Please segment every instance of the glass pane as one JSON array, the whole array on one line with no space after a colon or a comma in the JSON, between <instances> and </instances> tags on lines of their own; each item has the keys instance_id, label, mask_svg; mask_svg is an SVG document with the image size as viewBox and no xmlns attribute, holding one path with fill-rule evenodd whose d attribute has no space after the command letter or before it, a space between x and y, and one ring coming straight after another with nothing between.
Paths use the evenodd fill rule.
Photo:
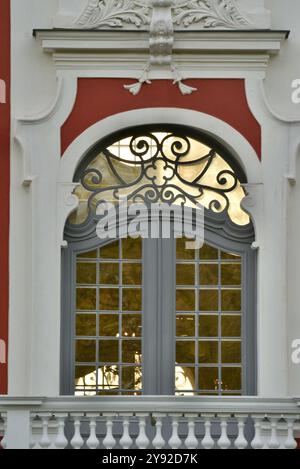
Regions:
<instances>
[{"instance_id":1,"label":"glass pane","mask_svg":"<svg viewBox=\"0 0 300 469\"><path fill-rule=\"evenodd\" d=\"M179 311L195 311L195 291L193 290L188 290L178 289L176 292L176 310Z\"/></svg>"},{"instance_id":2,"label":"glass pane","mask_svg":"<svg viewBox=\"0 0 300 469\"><path fill-rule=\"evenodd\" d=\"M200 341L199 344L199 363L209 363L211 364L218 363L218 342L216 341Z\"/></svg>"},{"instance_id":3,"label":"glass pane","mask_svg":"<svg viewBox=\"0 0 300 469\"><path fill-rule=\"evenodd\" d=\"M94 340L77 340L76 343L76 356L75 358L76 362L80 363L85 362L95 362L96 358L96 341Z\"/></svg>"},{"instance_id":4,"label":"glass pane","mask_svg":"<svg viewBox=\"0 0 300 469\"><path fill-rule=\"evenodd\" d=\"M96 264L94 263L77 263L77 284L95 284L96 282Z\"/></svg>"},{"instance_id":5,"label":"glass pane","mask_svg":"<svg viewBox=\"0 0 300 469\"><path fill-rule=\"evenodd\" d=\"M88 259L95 259L97 257L98 253L98 251L96 250L92 250L94 251L90 251L85 253L79 253L77 257L79 258Z\"/></svg>"},{"instance_id":6,"label":"glass pane","mask_svg":"<svg viewBox=\"0 0 300 469\"><path fill-rule=\"evenodd\" d=\"M236 315L228 316L223 315L222 318L222 336L225 337L240 337L241 335L241 316Z\"/></svg>"},{"instance_id":7,"label":"glass pane","mask_svg":"<svg viewBox=\"0 0 300 469\"><path fill-rule=\"evenodd\" d=\"M123 285L141 285L142 283L142 265L140 264L123 264Z\"/></svg>"},{"instance_id":8,"label":"glass pane","mask_svg":"<svg viewBox=\"0 0 300 469\"><path fill-rule=\"evenodd\" d=\"M101 340L99 344L99 361L105 363L119 362L119 344L118 340Z\"/></svg>"},{"instance_id":9,"label":"glass pane","mask_svg":"<svg viewBox=\"0 0 300 469\"><path fill-rule=\"evenodd\" d=\"M108 311L113 310L118 310L119 308L119 290L114 288L108 289L101 288L99 291L100 298L99 301L99 309L103 311L108 310Z\"/></svg>"},{"instance_id":10,"label":"glass pane","mask_svg":"<svg viewBox=\"0 0 300 469\"><path fill-rule=\"evenodd\" d=\"M241 363L241 342L235 341L223 341L221 346L222 352L222 363Z\"/></svg>"},{"instance_id":11,"label":"glass pane","mask_svg":"<svg viewBox=\"0 0 300 469\"><path fill-rule=\"evenodd\" d=\"M200 249L200 259L203 260L214 260L218 259L218 250L206 244Z\"/></svg>"},{"instance_id":12,"label":"glass pane","mask_svg":"<svg viewBox=\"0 0 300 469\"><path fill-rule=\"evenodd\" d=\"M94 396L96 393L96 382L97 380L96 375L96 371L94 366L75 366L75 396Z\"/></svg>"},{"instance_id":13,"label":"glass pane","mask_svg":"<svg viewBox=\"0 0 300 469\"><path fill-rule=\"evenodd\" d=\"M193 367L178 367L178 365L175 369L175 385L176 391L192 391L196 389L195 376L195 368Z\"/></svg>"},{"instance_id":14,"label":"glass pane","mask_svg":"<svg viewBox=\"0 0 300 469\"><path fill-rule=\"evenodd\" d=\"M123 289L122 293L123 297L123 305L122 307L123 311L141 311L142 309L142 290L140 289Z\"/></svg>"},{"instance_id":15,"label":"glass pane","mask_svg":"<svg viewBox=\"0 0 300 469\"><path fill-rule=\"evenodd\" d=\"M100 258L105 259L119 259L119 241L116 241L100 249Z\"/></svg>"},{"instance_id":16,"label":"glass pane","mask_svg":"<svg viewBox=\"0 0 300 469\"><path fill-rule=\"evenodd\" d=\"M96 308L96 289L86 288L77 288L76 293L76 309L79 310L95 310Z\"/></svg>"},{"instance_id":17,"label":"glass pane","mask_svg":"<svg viewBox=\"0 0 300 469\"><path fill-rule=\"evenodd\" d=\"M177 264L176 269L176 281L177 285L195 285L195 265L193 264Z\"/></svg>"},{"instance_id":18,"label":"glass pane","mask_svg":"<svg viewBox=\"0 0 300 469\"><path fill-rule=\"evenodd\" d=\"M221 268L221 279L222 285L241 285L241 264L223 264Z\"/></svg>"},{"instance_id":19,"label":"glass pane","mask_svg":"<svg viewBox=\"0 0 300 469\"><path fill-rule=\"evenodd\" d=\"M141 353L142 355L141 341L139 340L123 340L122 343L122 362L125 363L141 363Z\"/></svg>"},{"instance_id":20,"label":"glass pane","mask_svg":"<svg viewBox=\"0 0 300 469\"><path fill-rule=\"evenodd\" d=\"M99 332L100 336L104 336L115 337L118 335L119 331L119 319L118 315L100 315L99 321L100 323Z\"/></svg>"},{"instance_id":21,"label":"glass pane","mask_svg":"<svg viewBox=\"0 0 300 469\"><path fill-rule=\"evenodd\" d=\"M136 390L140 390L142 387L142 369L139 367L123 367L122 370L122 388L125 389Z\"/></svg>"},{"instance_id":22,"label":"glass pane","mask_svg":"<svg viewBox=\"0 0 300 469\"><path fill-rule=\"evenodd\" d=\"M141 238L135 239L131 238L127 238L123 240L122 241L122 249L123 259L129 260L132 259L141 259L142 255L142 242Z\"/></svg>"},{"instance_id":23,"label":"glass pane","mask_svg":"<svg viewBox=\"0 0 300 469\"><path fill-rule=\"evenodd\" d=\"M177 341L176 344L176 362L179 363L195 363L195 342L193 341Z\"/></svg>"},{"instance_id":24,"label":"glass pane","mask_svg":"<svg viewBox=\"0 0 300 469\"><path fill-rule=\"evenodd\" d=\"M223 367L222 370L222 389L225 390L240 390L241 388L241 368L228 367Z\"/></svg>"},{"instance_id":25,"label":"glass pane","mask_svg":"<svg viewBox=\"0 0 300 469\"><path fill-rule=\"evenodd\" d=\"M200 266L200 284L209 286L212 285L217 285L218 283L218 265L202 264Z\"/></svg>"},{"instance_id":26,"label":"glass pane","mask_svg":"<svg viewBox=\"0 0 300 469\"><path fill-rule=\"evenodd\" d=\"M102 263L99 267L100 271L100 284L105 284L109 285L118 284L119 282L119 264L115 263L109 263L111 264L106 263Z\"/></svg>"},{"instance_id":27,"label":"glass pane","mask_svg":"<svg viewBox=\"0 0 300 469\"><path fill-rule=\"evenodd\" d=\"M214 367L202 367L200 368L199 369L199 388L203 390L218 390L218 368Z\"/></svg>"},{"instance_id":28,"label":"glass pane","mask_svg":"<svg viewBox=\"0 0 300 469\"><path fill-rule=\"evenodd\" d=\"M241 311L241 291L239 290L222 290L221 294L222 310L225 311Z\"/></svg>"},{"instance_id":29,"label":"glass pane","mask_svg":"<svg viewBox=\"0 0 300 469\"><path fill-rule=\"evenodd\" d=\"M129 315L125 314L123 315L122 316L122 336L125 337L139 337L143 334L141 334L142 330L142 319L141 315Z\"/></svg>"},{"instance_id":30,"label":"glass pane","mask_svg":"<svg viewBox=\"0 0 300 469\"><path fill-rule=\"evenodd\" d=\"M96 316L94 315L90 315L86 314L82 315L78 314L76 317L76 335L79 336L95 336L96 334Z\"/></svg>"},{"instance_id":31,"label":"glass pane","mask_svg":"<svg viewBox=\"0 0 300 469\"><path fill-rule=\"evenodd\" d=\"M119 370L117 366L103 366L105 367L100 367L98 373L98 384L99 390L107 390L107 394L111 394L110 391L118 389L119 385Z\"/></svg>"},{"instance_id":32,"label":"glass pane","mask_svg":"<svg viewBox=\"0 0 300 469\"><path fill-rule=\"evenodd\" d=\"M218 290L203 290L201 289L199 293L199 299L200 305L199 310L202 311L218 311Z\"/></svg>"},{"instance_id":33,"label":"glass pane","mask_svg":"<svg viewBox=\"0 0 300 469\"><path fill-rule=\"evenodd\" d=\"M176 246L177 258L179 260L185 260L183 259L190 260L194 260L195 258L195 250L191 249L186 249L186 243L192 241L185 238L178 238L176 242Z\"/></svg>"},{"instance_id":34,"label":"glass pane","mask_svg":"<svg viewBox=\"0 0 300 469\"><path fill-rule=\"evenodd\" d=\"M206 316L201 315L199 318L199 336L202 337L213 337L218 336L218 316L214 315L204 315Z\"/></svg>"},{"instance_id":35,"label":"glass pane","mask_svg":"<svg viewBox=\"0 0 300 469\"><path fill-rule=\"evenodd\" d=\"M221 252L221 258L224 259L239 260L242 258L237 254L226 252Z\"/></svg>"},{"instance_id":36,"label":"glass pane","mask_svg":"<svg viewBox=\"0 0 300 469\"><path fill-rule=\"evenodd\" d=\"M195 335L195 316L193 315L177 315L176 320L176 335L179 337L194 337Z\"/></svg>"}]
</instances>

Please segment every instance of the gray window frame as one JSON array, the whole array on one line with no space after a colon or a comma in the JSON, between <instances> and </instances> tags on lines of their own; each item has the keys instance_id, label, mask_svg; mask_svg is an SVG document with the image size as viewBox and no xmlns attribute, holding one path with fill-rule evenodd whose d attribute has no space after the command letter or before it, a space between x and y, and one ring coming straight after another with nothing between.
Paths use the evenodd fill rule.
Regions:
<instances>
[{"instance_id":1,"label":"gray window frame","mask_svg":"<svg viewBox=\"0 0 300 469\"><path fill-rule=\"evenodd\" d=\"M176 250L174 239L147 239L143 244L143 393L147 395L174 395L175 383L175 346L176 334L175 330ZM243 369L243 395L253 395L257 394L256 307L256 251L251 248L254 237L254 233L252 223L246 227L238 226L232 223L227 214L218 214L205 210L205 242L219 249L236 253L242 257L243 273L242 335L243 341L242 357ZM70 226L66 226L65 237L69 247L62 249L62 306L61 329L61 395L74 395L74 347L72 333L74 326L76 275L76 257L78 253L95 249L113 241L100 241L95 232L96 219L92 219L89 224L76 229ZM170 363L174 364L173 368Z\"/></svg>"}]
</instances>

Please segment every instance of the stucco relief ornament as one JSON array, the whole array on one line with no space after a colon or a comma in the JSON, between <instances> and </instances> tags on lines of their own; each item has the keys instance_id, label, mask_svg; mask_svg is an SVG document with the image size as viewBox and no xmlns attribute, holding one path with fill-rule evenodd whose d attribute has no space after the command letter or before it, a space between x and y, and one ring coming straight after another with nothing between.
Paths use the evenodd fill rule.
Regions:
<instances>
[{"instance_id":1,"label":"stucco relief ornament","mask_svg":"<svg viewBox=\"0 0 300 469\"><path fill-rule=\"evenodd\" d=\"M150 23L151 15L151 10L148 0L90 0L85 10L76 22L77 26L84 29L100 29L105 27L110 28L122 28L126 24L132 24L139 28Z\"/></svg>"},{"instance_id":2,"label":"stucco relief ornament","mask_svg":"<svg viewBox=\"0 0 300 469\"><path fill-rule=\"evenodd\" d=\"M237 7L234 0L174 0L173 6L174 8L173 13L174 23L179 26L187 27L194 23L198 23L202 28L217 28L219 27L233 29L251 27L251 24L245 16L243 16Z\"/></svg>"}]
</instances>

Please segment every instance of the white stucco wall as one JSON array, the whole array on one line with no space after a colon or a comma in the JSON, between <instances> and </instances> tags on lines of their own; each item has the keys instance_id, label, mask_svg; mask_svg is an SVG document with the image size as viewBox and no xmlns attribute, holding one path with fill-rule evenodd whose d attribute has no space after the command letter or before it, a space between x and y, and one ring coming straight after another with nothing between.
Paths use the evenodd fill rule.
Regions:
<instances>
[{"instance_id":1,"label":"white stucco wall","mask_svg":"<svg viewBox=\"0 0 300 469\"><path fill-rule=\"evenodd\" d=\"M261 293L268 298L260 298L262 309L268 304L268 309L259 323L259 333L268 331L269 337L261 338L259 352L264 357L260 371L261 393L277 395L285 394L300 395L300 366L292 365L289 357L291 340L300 337L300 289L298 285L298 267L300 263L300 218L299 214L300 196L300 166L298 161L297 172L298 180L296 186L290 187L287 182L289 153L288 124L276 119L268 111L257 109L257 119L266 123L263 141L263 175L266 193L264 197L265 214L268 221L264 235L264 248L269 252L270 264L261 271L261 275L269 276L270 291ZM32 214L34 207L32 196L35 186L26 189L22 185L24 174L22 152L18 144L13 142L11 166L10 291L10 311L9 390L11 394L46 393L47 388L53 396L58 388L58 376L55 371L57 362L51 363L51 359L43 349L43 340L35 335L39 329L32 326L38 313L41 319L52 311L36 311L41 303L35 301L36 279L32 267L36 259L33 233L39 221ZM55 72L51 57L44 54L38 41L32 37L32 29L37 28L51 28L58 8L58 0L11 0L12 6L12 118L31 116L46 109L53 100L56 92ZM272 10L273 29L291 29L291 35L278 57L272 57L265 84L266 95L271 108L285 120L300 120L300 106L291 102L291 81L300 77L300 0L265 0L265 6ZM41 147L34 156L40 163L35 166L44 172L42 179L49 173L49 178L54 181L58 170L58 161L48 159L50 149ZM43 357L36 357L38 343L45 358L46 385L38 381L41 377ZM288 218L281 233L272 233L272 222L276 228L285 216L286 204L288 208ZM44 263L48 261L47 246L40 247L38 262ZM287 268L278 274L276 256L283 258ZM271 304L278 318L282 308L282 317L273 328ZM272 289L281 291L280 304L272 300ZM48 193L48 199L56 198L56 193ZM56 185L48 184L49 191L55 190ZM54 323L49 333L56 333ZM276 341L280 341L276 352ZM277 379L278 389L274 388Z\"/></svg>"}]
</instances>

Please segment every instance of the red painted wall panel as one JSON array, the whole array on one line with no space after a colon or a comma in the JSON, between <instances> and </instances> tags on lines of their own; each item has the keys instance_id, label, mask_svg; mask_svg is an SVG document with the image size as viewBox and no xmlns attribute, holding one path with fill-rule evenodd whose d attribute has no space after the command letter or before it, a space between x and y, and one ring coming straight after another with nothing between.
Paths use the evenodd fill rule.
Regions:
<instances>
[{"instance_id":1,"label":"red painted wall panel","mask_svg":"<svg viewBox=\"0 0 300 469\"><path fill-rule=\"evenodd\" d=\"M183 96L178 89L170 80L154 80L151 85L144 85L139 95L133 97L122 85L131 81L126 79L86 78L79 78L78 83L78 95L73 110L61 129L61 136L62 154L72 142L77 137L85 130L98 121L114 114L136 109L159 107L172 107L196 110L216 117L226 122L242 134L248 140L255 150L259 158L261 157L261 128L249 109L246 97L244 79L196 79L187 81L189 85L196 87L199 90L191 95Z\"/></svg>"},{"instance_id":2,"label":"red painted wall panel","mask_svg":"<svg viewBox=\"0 0 300 469\"><path fill-rule=\"evenodd\" d=\"M1 46L0 57L0 79L5 81L6 89L6 103L0 103L0 202L0 282L0 340L4 341L7 353L8 341L8 312L9 302L8 298L9 290L9 200L10 178L10 0L0 0L0 42ZM1 363L0 364L0 394L7 394L7 363ZM5 360L7 362L7 354L6 352Z\"/></svg>"}]
</instances>

